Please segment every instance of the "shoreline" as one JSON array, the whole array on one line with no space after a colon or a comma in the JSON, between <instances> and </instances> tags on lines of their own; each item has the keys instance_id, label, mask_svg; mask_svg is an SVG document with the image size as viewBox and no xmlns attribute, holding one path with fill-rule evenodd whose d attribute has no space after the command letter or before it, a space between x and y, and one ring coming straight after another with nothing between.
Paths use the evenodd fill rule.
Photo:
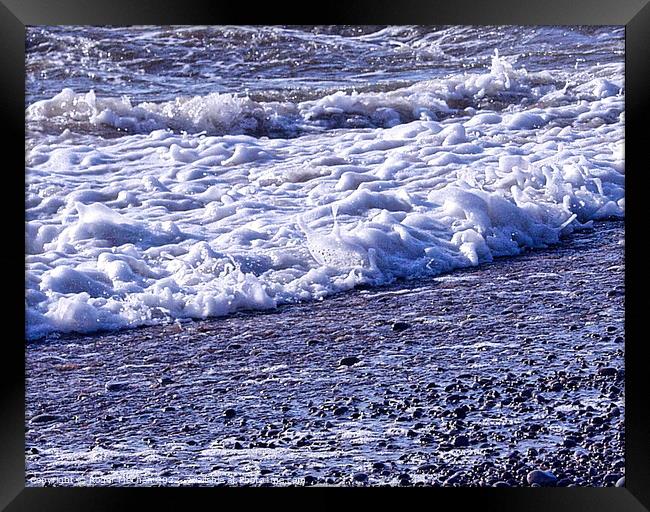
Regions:
<instances>
[{"instance_id":1,"label":"shoreline","mask_svg":"<svg viewBox=\"0 0 650 512\"><path fill-rule=\"evenodd\" d=\"M527 486L531 470L550 470L556 479L542 485L614 485L624 474L624 292L623 221L594 223L595 230L576 232L556 246L427 279L341 293L317 302L285 305L271 311L239 313L225 318L86 335L69 335L27 342L27 406L26 485L78 485L133 485L398 485Z\"/></svg>"}]
</instances>

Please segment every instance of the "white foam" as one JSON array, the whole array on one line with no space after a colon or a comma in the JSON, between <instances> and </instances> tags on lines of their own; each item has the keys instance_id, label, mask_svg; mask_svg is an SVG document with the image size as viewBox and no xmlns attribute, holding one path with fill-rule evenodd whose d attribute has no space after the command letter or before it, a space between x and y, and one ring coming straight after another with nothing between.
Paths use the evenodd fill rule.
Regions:
<instances>
[{"instance_id":1,"label":"white foam","mask_svg":"<svg viewBox=\"0 0 650 512\"><path fill-rule=\"evenodd\" d=\"M86 123L130 124L142 133L106 140L94 135L48 135L31 144L27 156L27 334L31 339L53 332L85 332L154 323L177 318L207 318L245 309L265 309L289 302L318 299L360 284L383 284L399 277L429 276L557 242L559 237L592 220L624 216L623 98L621 73L612 72L609 79L557 88L552 76L529 73L496 56L489 71L416 84L406 89L383 93L337 94L308 102L272 107L298 122L317 127L325 119L342 114L363 114L368 119L383 119L376 127L321 132L290 139L256 138L235 134L246 118L241 112L269 111L270 104L254 104L247 99L219 95L164 104L131 106L127 99L109 100L65 91L55 98L29 106L27 114L33 119L62 116ZM511 102L501 113L481 107L479 100L491 95ZM456 110L453 117L438 116L451 110L454 101L472 99L474 108ZM209 133L181 134L159 128L180 128ZM229 126L222 136L216 126Z\"/></svg>"},{"instance_id":2,"label":"white foam","mask_svg":"<svg viewBox=\"0 0 650 512\"><path fill-rule=\"evenodd\" d=\"M79 93L67 88L52 98L35 102L27 108L26 118L29 123L55 122L63 126L69 124L90 127L102 126L128 132L143 133L164 129L194 133L203 132L210 134L247 133L258 135L279 134L283 136L291 136L302 132L334 128L392 127L416 119L438 119L459 111L455 105L465 102L470 104L489 99L496 99L506 103L518 103L522 98L543 99L547 102L559 103L575 97L604 99L619 94L622 88L622 80L594 79L571 90L556 91L553 78L548 72L530 73L523 69L515 69L511 63L497 55L493 57L489 72L457 75L418 83L412 86L387 92L360 93L339 91L319 99L300 102L257 102L247 96L230 93L212 93L205 96L179 97L172 101L159 103L145 102L134 105L128 97L115 98L97 97L94 91ZM510 117L511 128L536 127L547 120L532 113L520 113ZM472 123L500 122L493 113L479 120ZM172 154L172 158L187 158L182 150Z\"/></svg>"}]
</instances>

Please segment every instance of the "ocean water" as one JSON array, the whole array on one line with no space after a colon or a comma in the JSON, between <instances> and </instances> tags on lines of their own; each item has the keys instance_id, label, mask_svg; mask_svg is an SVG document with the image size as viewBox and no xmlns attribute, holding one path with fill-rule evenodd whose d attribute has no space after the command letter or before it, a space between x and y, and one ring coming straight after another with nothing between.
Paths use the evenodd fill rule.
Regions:
<instances>
[{"instance_id":1,"label":"ocean water","mask_svg":"<svg viewBox=\"0 0 650 512\"><path fill-rule=\"evenodd\" d=\"M29 340L68 332L87 332L225 315L240 310L273 308L280 304L321 299L347 289L436 275L550 245L597 220L625 217L624 123L624 27L28 27L26 45L26 333Z\"/></svg>"}]
</instances>

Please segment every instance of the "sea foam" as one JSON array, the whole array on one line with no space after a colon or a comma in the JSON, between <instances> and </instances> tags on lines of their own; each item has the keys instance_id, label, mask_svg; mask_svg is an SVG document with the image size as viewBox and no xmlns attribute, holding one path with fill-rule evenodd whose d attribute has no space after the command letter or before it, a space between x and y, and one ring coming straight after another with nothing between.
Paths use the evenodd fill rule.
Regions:
<instances>
[{"instance_id":1,"label":"sea foam","mask_svg":"<svg viewBox=\"0 0 650 512\"><path fill-rule=\"evenodd\" d=\"M27 263L26 290L27 337L36 338L56 332L88 332L150 324L173 319L206 318L242 310L274 308L279 304L318 299L362 284L377 285L397 279L431 276L556 243L561 237L596 220L624 217L624 107L622 67L604 77L571 84L546 72L530 73L495 55L489 70L418 83L392 92L340 93L300 103L256 103L248 98L222 94L182 99L171 103L131 105L128 99L101 98L65 90L54 98L29 105L26 117L33 122L61 119L64 127L87 126L83 134L44 135L30 145L27 156ZM106 140L88 131L98 124L137 132ZM285 137L260 137L259 125L281 127Z\"/></svg>"}]
</instances>

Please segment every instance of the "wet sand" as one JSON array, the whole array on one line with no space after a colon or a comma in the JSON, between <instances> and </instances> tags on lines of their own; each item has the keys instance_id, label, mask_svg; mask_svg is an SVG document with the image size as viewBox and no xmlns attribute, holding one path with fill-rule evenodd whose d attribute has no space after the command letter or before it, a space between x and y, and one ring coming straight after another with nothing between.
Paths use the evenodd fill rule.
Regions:
<instances>
[{"instance_id":1,"label":"wet sand","mask_svg":"<svg viewBox=\"0 0 650 512\"><path fill-rule=\"evenodd\" d=\"M612 486L624 475L624 223L606 222L570 237L558 246L429 280L345 293L318 303L287 306L271 312L87 336L65 336L27 344L26 485L289 485ZM529 473L535 470L551 471L552 477Z\"/></svg>"}]
</instances>

